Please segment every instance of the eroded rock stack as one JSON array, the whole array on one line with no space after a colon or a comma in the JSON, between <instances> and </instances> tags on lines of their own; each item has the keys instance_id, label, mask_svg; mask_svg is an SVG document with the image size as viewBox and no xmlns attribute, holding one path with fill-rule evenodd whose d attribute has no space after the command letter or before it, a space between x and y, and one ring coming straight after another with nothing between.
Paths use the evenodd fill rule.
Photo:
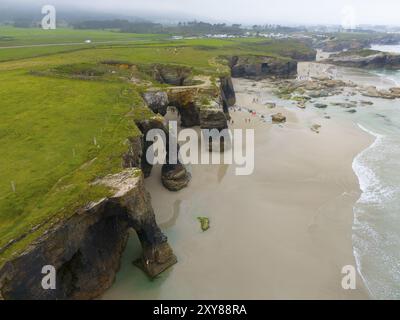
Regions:
<instances>
[{"instance_id":1,"label":"eroded rock stack","mask_svg":"<svg viewBox=\"0 0 400 320\"><path fill-rule=\"evenodd\" d=\"M170 133L165 126L162 118L155 117L152 119L144 120L136 123L143 134L144 140L149 131L155 129L163 133L166 139L165 141L166 155L165 163L162 168L161 181L166 188L171 191L178 191L186 187L189 183L191 179L191 175L183 164L179 162L178 156L179 148L178 144L176 150L170 147ZM153 166L149 162L146 156L147 150L153 146L153 142L149 141L144 141L144 146L142 162L142 166L148 175L150 175ZM176 159L174 163L170 162L170 152L177 152L172 159Z\"/></svg>"}]
</instances>

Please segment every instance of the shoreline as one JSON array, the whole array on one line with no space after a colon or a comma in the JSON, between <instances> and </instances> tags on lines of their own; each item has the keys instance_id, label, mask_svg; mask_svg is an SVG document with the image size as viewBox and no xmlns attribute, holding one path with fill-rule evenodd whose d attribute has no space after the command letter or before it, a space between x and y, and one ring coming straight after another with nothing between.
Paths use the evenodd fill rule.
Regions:
<instances>
[{"instance_id":1,"label":"shoreline","mask_svg":"<svg viewBox=\"0 0 400 320\"><path fill-rule=\"evenodd\" d=\"M363 127L361 124L357 123L358 127L365 132L370 135L373 139L372 143L366 148L359 153L354 159L352 164L352 168L354 172L358 179L361 193L359 198L354 205L354 208L360 201L364 192L366 187L366 183L362 181L362 174L360 173L360 169L355 168L358 160L370 149L374 148L374 147L378 142L381 136L378 134L376 134L369 130ZM362 271L362 267L361 262L362 257L358 254L355 246L353 246L353 254L356 262L358 274L359 274L370 297L373 297L372 291L369 287L365 276ZM358 218L356 214L355 210L353 210L354 221L353 224L353 229L358 223ZM352 237L355 237L354 232Z\"/></svg>"},{"instance_id":2,"label":"shoreline","mask_svg":"<svg viewBox=\"0 0 400 320\"><path fill-rule=\"evenodd\" d=\"M256 152L255 175L248 177L235 177L230 166L192 166L191 171L194 178L188 188L174 194L164 190L157 178L159 168L154 168L154 172L146 182L146 187L153 196L153 204L159 224L167 234L180 262L164 275L149 283L137 269L133 277L130 262L134 257L134 252L126 253L116 284L102 297L108 299L185 299L219 298L243 299L366 299L370 298L361 278L357 277L357 290L344 291L341 287L341 267L350 264L356 266L352 244L353 206L361 195L358 178L352 168L353 159L372 143L371 137L353 124L338 118L331 120L325 119L311 108L300 110L291 101L279 101L268 88L268 81L254 82L242 79L234 79L238 99L237 106L242 105L261 113L270 114L282 111L287 117L287 123L282 126L270 124L257 117L251 117L248 112L232 111L231 115L234 121L232 128L254 128L256 132ZM276 100L278 107L271 109L251 101L258 92L263 92L260 100ZM202 234L196 216L209 216L212 229ZM311 131L310 127L315 121L323 125L319 134ZM252 119L250 123L243 121L247 116Z\"/></svg>"}]
</instances>

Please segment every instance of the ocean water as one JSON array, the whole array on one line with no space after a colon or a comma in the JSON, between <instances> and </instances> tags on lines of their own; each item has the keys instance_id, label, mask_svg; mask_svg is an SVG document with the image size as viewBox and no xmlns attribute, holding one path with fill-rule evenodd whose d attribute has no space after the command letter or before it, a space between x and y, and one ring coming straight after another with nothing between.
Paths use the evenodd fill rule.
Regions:
<instances>
[{"instance_id":1,"label":"ocean water","mask_svg":"<svg viewBox=\"0 0 400 320\"><path fill-rule=\"evenodd\" d=\"M354 207L353 246L358 267L364 281L372 297L378 299L400 299L400 107L392 104L378 106L372 110L359 115L357 121L360 128L375 136L375 142L355 158L353 164L353 169L359 178L362 195Z\"/></svg>"},{"instance_id":2,"label":"ocean water","mask_svg":"<svg viewBox=\"0 0 400 320\"><path fill-rule=\"evenodd\" d=\"M355 120L359 127L375 137L374 143L355 158L353 164L353 169L358 177L362 194L354 208L353 243L355 256L359 271L372 297L378 299L400 299L400 104L398 100L392 101L376 99L374 107L367 107L357 113ZM390 81L396 86L400 86L400 71L376 71L371 74L385 81ZM400 45L392 46L375 46L371 49L397 53L400 53Z\"/></svg>"},{"instance_id":3,"label":"ocean water","mask_svg":"<svg viewBox=\"0 0 400 320\"><path fill-rule=\"evenodd\" d=\"M353 247L358 269L372 298L377 299L400 299L400 101L364 97L359 94L353 97L343 96L337 96L321 99L323 103L329 102L370 101L375 104L371 106L357 106L357 113L351 114L342 108L331 106L327 109L318 112L329 114L332 118L345 118L352 121L362 129L374 137L374 143L356 157L353 162L353 169L359 180L362 195L354 206ZM400 85L400 71L386 70L373 71L360 69L338 67L338 77L345 80L350 80L362 86L375 86L381 89L387 89ZM400 53L400 45L396 46L377 46L372 49L390 52Z\"/></svg>"}]
</instances>

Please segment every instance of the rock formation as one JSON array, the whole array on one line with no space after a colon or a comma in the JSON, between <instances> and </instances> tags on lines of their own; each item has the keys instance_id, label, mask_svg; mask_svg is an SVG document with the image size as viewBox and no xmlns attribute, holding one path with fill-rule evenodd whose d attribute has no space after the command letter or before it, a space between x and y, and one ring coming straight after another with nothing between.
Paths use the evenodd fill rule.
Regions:
<instances>
[{"instance_id":1,"label":"rock formation","mask_svg":"<svg viewBox=\"0 0 400 320\"><path fill-rule=\"evenodd\" d=\"M310 129L312 129L310 130L316 133L320 133L321 125L317 124L313 124Z\"/></svg>"},{"instance_id":2,"label":"rock formation","mask_svg":"<svg viewBox=\"0 0 400 320\"><path fill-rule=\"evenodd\" d=\"M148 106L154 113L159 114L163 116L167 113L167 109L169 104L168 96L166 92L162 91L149 91L143 94L143 96L144 101L145 101Z\"/></svg>"},{"instance_id":3,"label":"rock formation","mask_svg":"<svg viewBox=\"0 0 400 320\"><path fill-rule=\"evenodd\" d=\"M225 113L229 113L228 108L236 104L236 96L231 77L221 77L220 80L220 86L221 98L223 105L223 109Z\"/></svg>"},{"instance_id":4,"label":"rock formation","mask_svg":"<svg viewBox=\"0 0 400 320\"><path fill-rule=\"evenodd\" d=\"M349 67L376 69L384 68L389 69L400 69L400 55L371 50L361 50L357 51L349 51L333 55L332 55L326 60L324 62L337 65Z\"/></svg>"},{"instance_id":5,"label":"rock formation","mask_svg":"<svg viewBox=\"0 0 400 320\"><path fill-rule=\"evenodd\" d=\"M255 78L262 78L274 76L283 77L289 77L295 75L297 72L297 62L293 60L289 59L280 59L272 57L250 56L235 56L230 59L229 63L231 70L232 77Z\"/></svg>"},{"instance_id":6,"label":"rock formation","mask_svg":"<svg viewBox=\"0 0 400 320\"><path fill-rule=\"evenodd\" d=\"M200 109L200 129L216 129L220 131L228 128L227 117L220 105L216 101L212 101L210 106L207 106Z\"/></svg>"},{"instance_id":7,"label":"rock formation","mask_svg":"<svg viewBox=\"0 0 400 320\"><path fill-rule=\"evenodd\" d=\"M361 90L361 93L363 96L376 98L391 99L395 99L399 97L400 97L400 95L398 95L399 92L395 89L397 88L393 88L389 91L385 90L379 90L375 87L374 86L370 86L366 88Z\"/></svg>"},{"instance_id":8,"label":"rock formation","mask_svg":"<svg viewBox=\"0 0 400 320\"><path fill-rule=\"evenodd\" d=\"M330 40L322 42L317 46L317 47L321 49L326 52L340 52L344 50L359 50L364 48L368 48L370 46L370 42L368 41L356 40Z\"/></svg>"},{"instance_id":9,"label":"rock formation","mask_svg":"<svg viewBox=\"0 0 400 320\"><path fill-rule=\"evenodd\" d=\"M317 103L313 105L315 106L313 107L321 109L325 109L329 106L328 105L321 103Z\"/></svg>"},{"instance_id":10,"label":"rock formation","mask_svg":"<svg viewBox=\"0 0 400 320\"><path fill-rule=\"evenodd\" d=\"M146 272L147 276L154 277L177 262L176 258L164 235L156 223L149 195L144 186L144 178L150 175L153 166L146 160L146 151L153 145L144 138L150 129L161 129L166 135L167 163L163 165L161 179L164 186L172 191L177 191L187 186L191 178L190 174L182 163L169 163L169 154L173 152L169 145L169 132L166 130L162 116L166 114L168 106L176 106L181 116L182 126L186 127L199 126L203 129L215 129L219 131L227 128L227 120L229 116L229 107L235 104L236 99L231 77L221 77L217 85L193 86L191 79L192 72L190 68L175 66L153 65L144 71L161 83L177 86L178 90L151 89L143 94L143 100L154 113L161 115L137 121L137 125L143 135L127 138L127 151L123 154L121 171L92 182L94 186L103 186L110 190L110 195L76 210L67 217L58 218L50 227L25 249L0 266L0 299L91 299L99 296L110 287L120 266L120 258L126 246L131 228L136 231L143 250L141 257L134 263ZM41 284L44 276L41 269L45 266L54 266L57 276L55 290L44 290ZM117 64L121 67L131 68L131 65ZM19 241L15 240L10 246Z\"/></svg>"},{"instance_id":11,"label":"rock formation","mask_svg":"<svg viewBox=\"0 0 400 320\"><path fill-rule=\"evenodd\" d=\"M113 282L120 263L120 259L128 238L128 231L131 227L137 232L143 248L143 253L139 263L143 269L149 276L153 277L172 265L177 261L165 237L157 226L149 195L144 187L141 169L129 168L117 174L108 176L93 183L106 186L113 190L113 195L90 204L78 210L68 219L58 221L22 253L6 263L0 270L0 293L2 298L7 299L90 299L101 295ZM44 290L41 284L43 276L42 268L47 265L55 266L57 278L55 290Z\"/></svg>"},{"instance_id":12,"label":"rock formation","mask_svg":"<svg viewBox=\"0 0 400 320\"><path fill-rule=\"evenodd\" d=\"M194 88L187 89L169 90L168 95L170 105L175 107L178 111L180 115L182 127L191 127L200 125L200 119L199 115L200 109L198 104L196 100L198 95L198 90Z\"/></svg>"},{"instance_id":13,"label":"rock formation","mask_svg":"<svg viewBox=\"0 0 400 320\"><path fill-rule=\"evenodd\" d=\"M229 113L229 107L234 105L236 101L236 97L231 78L229 77L222 77L220 80L219 87L204 87L198 88L194 87L184 88L171 88L168 92L169 104L177 109L179 113L182 127L190 127L199 126L203 129L214 129L227 128L227 120L230 118Z\"/></svg>"},{"instance_id":14,"label":"rock formation","mask_svg":"<svg viewBox=\"0 0 400 320\"><path fill-rule=\"evenodd\" d=\"M188 67L177 65L173 65L155 64L148 67L146 66L140 66L141 70L151 76L155 80L163 84L167 84L176 86L180 86L191 85L192 69Z\"/></svg>"},{"instance_id":15,"label":"rock formation","mask_svg":"<svg viewBox=\"0 0 400 320\"><path fill-rule=\"evenodd\" d=\"M188 186L192 176L188 172L183 164L177 163L179 164L173 165L167 164L162 166L162 172L161 179L162 183L168 190L173 191L179 191Z\"/></svg>"},{"instance_id":16,"label":"rock formation","mask_svg":"<svg viewBox=\"0 0 400 320\"><path fill-rule=\"evenodd\" d=\"M286 122L286 118L282 113L278 113L271 116L271 118L273 123L282 123Z\"/></svg>"},{"instance_id":17,"label":"rock formation","mask_svg":"<svg viewBox=\"0 0 400 320\"><path fill-rule=\"evenodd\" d=\"M183 164L181 164L177 158L177 154L175 155L177 160L176 163L169 163L169 155L172 151L169 144L170 133L165 126L162 118L154 117L154 118L138 122L137 124L143 135L144 140L147 134L150 130L155 129L159 130L163 132L166 138L165 145L167 154L166 157L166 163L163 165L162 170L161 180L163 184L168 190L173 191L178 191L186 187L189 183L191 179L190 173L188 172ZM150 175L152 168L152 164L149 163L146 157L146 153L149 148L154 144L150 141L144 141L143 147L144 146L142 156L142 167L148 176ZM178 154L179 150L179 146L176 151Z\"/></svg>"},{"instance_id":18,"label":"rock formation","mask_svg":"<svg viewBox=\"0 0 400 320\"><path fill-rule=\"evenodd\" d=\"M327 78L312 78L312 80L279 80L277 83L278 90L277 94L282 98L286 99L290 99L299 102L305 103L312 98L317 98L331 96L342 93L345 87L355 87L356 85L351 82L345 82L340 80L336 80Z\"/></svg>"},{"instance_id":19,"label":"rock formation","mask_svg":"<svg viewBox=\"0 0 400 320\"><path fill-rule=\"evenodd\" d=\"M216 129L218 132L228 127L229 111L229 107L235 104L236 98L231 77L221 77L217 86L213 85L211 82L200 85L180 87L170 87L163 91L151 90L142 95L150 109L162 115L166 114L168 106L173 106L178 110L182 127L189 127L200 126L201 129ZM187 186L191 178L184 165L180 163L174 164L168 163L163 166L161 179L164 186L171 191L178 191ZM169 135L162 118L155 117L144 121L139 121L137 125L145 137L150 129L157 129L162 130L167 138L167 152L169 153L168 139ZM143 141L143 150L141 160L141 166L146 178L150 175L153 166L147 162L146 155L146 151L152 146L152 142ZM225 138L220 138L223 147L227 142ZM211 144L209 149L212 150Z\"/></svg>"}]
</instances>

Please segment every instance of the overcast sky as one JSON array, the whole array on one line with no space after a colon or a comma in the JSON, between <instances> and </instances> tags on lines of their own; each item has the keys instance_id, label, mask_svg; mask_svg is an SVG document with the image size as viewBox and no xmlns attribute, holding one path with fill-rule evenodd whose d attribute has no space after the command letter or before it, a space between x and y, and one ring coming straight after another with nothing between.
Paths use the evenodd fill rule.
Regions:
<instances>
[{"instance_id":1,"label":"overcast sky","mask_svg":"<svg viewBox=\"0 0 400 320\"><path fill-rule=\"evenodd\" d=\"M38 5L47 4L53 4L58 11L63 10L68 3L68 8L76 8L107 13L117 13L125 16L129 15L139 17L149 16L163 18L174 18L183 20L200 19L213 21L234 22L246 24L287 23L294 24L342 24L345 15L354 10L356 24L383 24L400 25L400 0L268 0L42 0L12 0L13 6L23 7L27 3ZM6 0L0 0L4 4Z\"/></svg>"}]
</instances>

